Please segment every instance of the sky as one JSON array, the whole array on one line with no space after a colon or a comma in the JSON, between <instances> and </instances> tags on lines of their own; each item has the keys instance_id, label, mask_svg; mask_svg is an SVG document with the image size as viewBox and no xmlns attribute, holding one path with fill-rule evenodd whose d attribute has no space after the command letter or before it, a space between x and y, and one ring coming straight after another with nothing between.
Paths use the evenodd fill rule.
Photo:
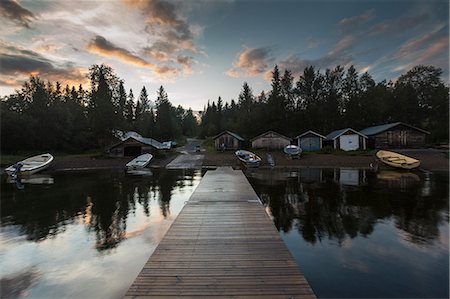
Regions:
<instances>
[{"instance_id":1,"label":"sky","mask_svg":"<svg viewBox=\"0 0 450 299\"><path fill-rule=\"evenodd\" d=\"M172 104L201 111L208 100L214 101L220 96L227 102L238 97L244 82L248 82L255 95L270 89L271 72L276 64L281 70L290 69L297 80L305 67L312 65L323 71L327 68L354 65L359 73L369 72L376 81L394 80L418 64L432 65L443 69L443 82L449 83L449 2L445 0L376 0L303 0L295 1L217 0L123 0L82 1L0 0L0 95L5 96L14 92L33 74L45 80L56 81L71 85L88 84L87 74L91 65L105 63L112 67L119 78L123 79L127 90L132 89L135 97L145 85L151 100L155 101L157 88L163 84Z\"/></svg>"}]
</instances>

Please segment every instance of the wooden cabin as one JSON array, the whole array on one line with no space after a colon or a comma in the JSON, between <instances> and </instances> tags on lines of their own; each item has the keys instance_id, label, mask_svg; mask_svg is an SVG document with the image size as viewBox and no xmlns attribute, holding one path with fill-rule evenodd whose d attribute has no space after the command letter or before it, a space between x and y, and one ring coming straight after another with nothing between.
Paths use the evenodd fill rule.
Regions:
<instances>
[{"instance_id":1,"label":"wooden cabin","mask_svg":"<svg viewBox=\"0 0 450 299\"><path fill-rule=\"evenodd\" d=\"M154 154L157 150L169 149L170 147L154 139L142 137L142 136L135 132L128 132L118 137L121 140L107 149L107 151L110 157L135 157L145 153L150 153Z\"/></svg>"},{"instance_id":2,"label":"wooden cabin","mask_svg":"<svg viewBox=\"0 0 450 299\"><path fill-rule=\"evenodd\" d=\"M251 140L252 144L252 148L256 148L277 149L282 149L286 146L290 144L291 144L291 138L285 136L276 132L272 131L268 131L258 136L257 136Z\"/></svg>"},{"instance_id":3,"label":"wooden cabin","mask_svg":"<svg viewBox=\"0 0 450 299\"><path fill-rule=\"evenodd\" d=\"M326 136L326 140L332 145L334 149L340 149L345 151L360 150L365 150L367 147L367 141L368 137L365 135L351 128L346 128L338 130L332 132Z\"/></svg>"},{"instance_id":4,"label":"wooden cabin","mask_svg":"<svg viewBox=\"0 0 450 299\"><path fill-rule=\"evenodd\" d=\"M294 138L297 140L297 145L304 151L314 151L319 150L321 149L323 145L323 140L327 138L326 137L313 131L310 130Z\"/></svg>"},{"instance_id":5,"label":"wooden cabin","mask_svg":"<svg viewBox=\"0 0 450 299\"><path fill-rule=\"evenodd\" d=\"M400 122L396 122L387 124L369 127L362 130L360 132L369 138L368 146L372 148L385 148L408 147L421 147L425 146L426 135L429 135L430 133L422 129Z\"/></svg>"},{"instance_id":6,"label":"wooden cabin","mask_svg":"<svg viewBox=\"0 0 450 299\"><path fill-rule=\"evenodd\" d=\"M245 139L240 136L237 134L226 130L217 135L213 137L215 149L218 150L222 150L233 149L233 150L242 148L244 143Z\"/></svg>"}]
</instances>

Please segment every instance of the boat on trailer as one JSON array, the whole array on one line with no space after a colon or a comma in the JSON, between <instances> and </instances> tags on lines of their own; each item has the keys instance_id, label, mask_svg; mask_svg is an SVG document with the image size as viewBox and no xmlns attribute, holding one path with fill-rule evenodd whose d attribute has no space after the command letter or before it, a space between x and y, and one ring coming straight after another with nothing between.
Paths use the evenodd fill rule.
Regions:
<instances>
[{"instance_id":1,"label":"boat on trailer","mask_svg":"<svg viewBox=\"0 0 450 299\"><path fill-rule=\"evenodd\" d=\"M144 154L137 157L126 164L127 171L128 170L139 170L145 168L150 162L153 157L153 155L151 154Z\"/></svg>"},{"instance_id":2,"label":"boat on trailer","mask_svg":"<svg viewBox=\"0 0 450 299\"><path fill-rule=\"evenodd\" d=\"M18 175L30 175L38 172L48 168L54 159L54 157L49 153L38 155L22 160L12 165L5 169L5 172L9 175L17 176Z\"/></svg>"},{"instance_id":3,"label":"boat on trailer","mask_svg":"<svg viewBox=\"0 0 450 299\"><path fill-rule=\"evenodd\" d=\"M261 158L255 154L249 151L243 150L239 150L235 152L235 154L240 161L245 165L248 167L257 167L259 166L261 162Z\"/></svg>"},{"instance_id":4,"label":"boat on trailer","mask_svg":"<svg viewBox=\"0 0 450 299\"><path fill-rule=\"evenodd\" d=\"M394 152L382 150L380 150L376 153L376 157L382 162L387 165L392 167L404 169L408 169L408 170L416 168L420 166L420 160L419 160Z\"/></svg>"},{"instance_id":5,"label":"boat on trailer","mask_svg":"<svg viewBox=\"0 0 450 299\"><path fill-rule=\"evenodd\" d=\"M290 157L293 158L297 158L301 155L302 151L301 147L300 147L296 145L287 145L284 149L284 153Z\"/></svg>"}]
</instances>

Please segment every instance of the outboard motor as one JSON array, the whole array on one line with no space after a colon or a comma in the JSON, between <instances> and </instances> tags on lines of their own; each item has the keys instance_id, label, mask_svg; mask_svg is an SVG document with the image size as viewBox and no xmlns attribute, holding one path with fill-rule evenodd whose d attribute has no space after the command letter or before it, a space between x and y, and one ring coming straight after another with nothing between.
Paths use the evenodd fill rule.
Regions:
<instances>
[{"instance_id":1,"label":"outboard motor","mask_svg":"<svg viewBox=\"0 0 450 299\"><path fill-rule=\"evenodd\" d=\"M20 175L21 168L23 167L23 164L19 162L13 165L14 171L12 174L12 178L15 179Z\"/></svg>"}]
</instances>

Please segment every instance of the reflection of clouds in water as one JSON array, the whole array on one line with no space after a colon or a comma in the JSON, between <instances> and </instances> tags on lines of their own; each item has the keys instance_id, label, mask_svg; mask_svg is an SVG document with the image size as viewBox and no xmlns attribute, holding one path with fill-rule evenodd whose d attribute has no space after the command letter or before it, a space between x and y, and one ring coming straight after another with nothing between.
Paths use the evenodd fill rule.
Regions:
<instances>
[{"instance_id":1,"label":"reflection of clouds in water","mask_svg":"<svg viewBox=\"0 0 450 299\"><path fill-rule=\"evenodd\" d=\"M412 240L416 238L412 234L401 229L396 229L396 234L397 232L399 242L404 246L422 252L424 252L431 256L438 256L442 254L442 252L448 252L449 248L449 226L447 222L437 228L440 232L437 239L426 240L419 243Z\"/></svg>"},{"instance_id":2,"label":"reflection of clouds in water","mask_svg":"<svg viewBox=\"0 0 450 299\"><path fill-rule=\"evenodd\" d=\"M42 273L35 267L32 267L22 272L11 274L0 279L0 298L9 298L26 297L28 294L30 288L37 283L38 280L42 277Z\"/></svg>"}]
</instances>

